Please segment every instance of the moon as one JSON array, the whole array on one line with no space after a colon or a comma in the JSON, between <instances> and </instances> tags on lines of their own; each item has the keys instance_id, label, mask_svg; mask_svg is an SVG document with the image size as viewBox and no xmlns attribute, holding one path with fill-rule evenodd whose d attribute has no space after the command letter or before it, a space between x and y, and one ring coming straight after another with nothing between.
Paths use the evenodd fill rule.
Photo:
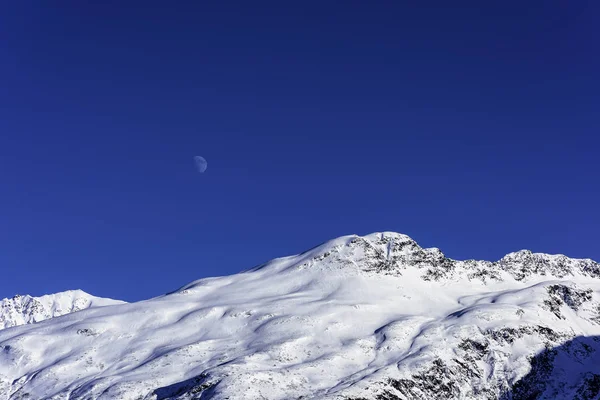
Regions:
<instances>
[{"instance_id":1,"label":"moon","mask_svg":"<svg viewBox=\"0 0 600 400\"><path fill-rule=\"evenodd\" d=\"M207 163L206 159L201 156L195 156L194 159L199 172L202 173L203 173L206 171L207 167Z\"/></svg>"}]
</instances>

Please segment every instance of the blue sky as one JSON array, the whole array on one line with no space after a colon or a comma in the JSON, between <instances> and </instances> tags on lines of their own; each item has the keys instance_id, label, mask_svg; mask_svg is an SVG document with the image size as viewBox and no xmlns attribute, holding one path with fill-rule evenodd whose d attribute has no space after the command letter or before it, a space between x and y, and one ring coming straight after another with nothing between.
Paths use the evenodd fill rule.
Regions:
<instances>
[{"instance_id":1,"label":"blue sky","mask_svg":"<svg viewBox=\"0 0 600 400\"><path fill-rule=\"evenodd\" d=\"M521 248L600 260L599 236L600 56L599 4L590 1L472 2L318 2L183 2L165 7L164 2L66 2L59 7L24 1L3 5L0 15L2 89L0 99L0 298L20 293L39 295L78 287L95 295L134 301L159 295L199 278L234 273L278 256L298 253L328 239L347 234L390 230L409 234L422 245L440 247L449 257L494 259ZM200 154L208 160L208 171L199 175L192 158Z\"/></svg>"}]
</instances>

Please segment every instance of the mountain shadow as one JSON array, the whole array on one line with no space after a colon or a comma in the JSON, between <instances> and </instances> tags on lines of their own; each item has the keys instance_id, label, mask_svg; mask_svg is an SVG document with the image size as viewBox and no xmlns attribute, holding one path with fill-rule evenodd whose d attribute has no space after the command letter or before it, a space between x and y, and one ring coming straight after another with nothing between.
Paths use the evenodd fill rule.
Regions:
<instances>
[{"instance_id":1,"label":"mountain shadow","mask_svg":"<svg viewBox=\"0 0 600 400\"><path fill-rule=\"evenodd\" d=\"M506 393L499 395L498 400L600 400L600 336L579 336L556 347L548 347L530 359L531 371L525 376L512 385L511 389ZM183 395L190 399L210 399L214 394L215 384L208 383L208 377L203 374L196 377L164 387L156 389L153 394L157 395L157 400L167 400L177 398ZM372 399L361 398L360 400L416 399L410 391L400 390L404 397L374 394ZM487 399L496 398L489 391L485 397ZM451 393L447 399L456 398Z\"/></svg>"},{"instance_id":2,"label":"mountain shadow","mask_svg":"<svg viewBox=\"0 0 600 400\"><path fill-rule=\"evenodd\" d=\"M600 336L593 336L587 337L579 336L557 347L548 347L530 359L531 370L528 374L512 385L512 389L499 398L502 400L540 400L544 399L585 400L600 400Z\"/></svg>"},{"instance_id":3,"label":"mountain shadow","mask_svg":"<svg viewBox=\"0 0 600 400\"><path fill-rule=\"evenodd\" d=\"M195 399L207 399L211 397L214 384L207 383L207 375L203 374L180 382L156 389L153 393L156 397L156 400L168 400L182 395L186 395L186 398Z\"/></svg>"}]
</instances>

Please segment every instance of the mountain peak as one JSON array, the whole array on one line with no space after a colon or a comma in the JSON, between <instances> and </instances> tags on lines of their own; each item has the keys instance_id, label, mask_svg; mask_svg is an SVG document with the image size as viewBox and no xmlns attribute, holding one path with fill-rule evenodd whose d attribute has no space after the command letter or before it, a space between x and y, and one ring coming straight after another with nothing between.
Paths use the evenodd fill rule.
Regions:
<instances>
[{"instance_id":1,"label":"mountain peak","mask_svg":"<svg viewBox=\"0 0 600 400\"><path fill-rule=\"evenodd\" d=\"M239 274L196 281L173 293L138 303L92 308L41 323L0 330L0 399L38 398L101 399L209 399L213 400L282 399L333 400L366 399L468 399L533 398L547 389L546 398L597 398L577 395L596 389L600 354L600 269L594 261L521 251L510 253L498 261L452 260L436 248L422 248L408 236L387 231L362 236L352 235L334 239L301 254L275 259L260 267Z\"/></svg>"},{"instance_id":2,"label":"mountain peak","mask_svg":"<svg viewBox=\"0 0 600 400\"><path fill-rule=\"evenodd\" d=\"M364 239L374 241L385 241L390 240L399 242L403 242L414 241L412 238L407 235L401 233L390 231L385 231L381 232L376 232L362 236ZM353 235L358 237L358 235Z\"/></svg>"},{"instance_id":3,"label":"mountain peak","mask_svg":"<svg viewBox=\"0 0 600 400\"><path fill-rule=\"evenodd\" d=\"M424 280L440 280L468 278L487 282L491 280L500 281L507 279L526 280L548 276L561 277L579 274L592 277L600 277L600 265L591 259L575 259L562 255L552 255L525 250L509 253L497 261L473 260L456 260L448 257L438 248L422 248L417 242L407 235L399 233L386 231L373 233L362 236L356 235L349 235L336 238L299 255L274 260L262 266L278 265L276 269L295 267L302 268L314 267L326 270L336 270L343 266L348 271L374 272L389 275L401 276L408 270L416 270Z\"/></svg>"},{"instance_id":4,"label":"mountain peak","mask_svg":"<svg viewBox=\"0 0 600 400\"><path fill-rule=\"evenodd\" d=\"M116 300L95 297L81 290L77 289L35 297L28 295L16 295L11 298L7 298L0 300L0 329L26 324L35 323L51 318L71 313L89 308L124 303Z\"/></svg>"}]
</instances>

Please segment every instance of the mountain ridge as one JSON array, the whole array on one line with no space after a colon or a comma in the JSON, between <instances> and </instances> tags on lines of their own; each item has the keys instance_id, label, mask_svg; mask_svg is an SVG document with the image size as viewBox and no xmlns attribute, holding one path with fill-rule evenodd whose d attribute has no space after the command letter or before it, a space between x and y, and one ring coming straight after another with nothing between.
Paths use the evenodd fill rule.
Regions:
<instances>
[{"instance_id":1,"label":"mountain ridge","mask_svg":"<svg viewBox=\"0 0 600 400\"><path fill-rule=\"evenodd\" d=\"M87 399L159 400L310 399L338 400L457 399L594 398L596 379L600 380L600 371L595 367L600 344L600 286L600 266L593 260L524 251L509 253L498 261L452 260L436 248L424 249L408 236L390 232L362 236L352 235L334 239L301 254L275 259L240 274L196 280L171 293L137 303L97 307L31 324L0 331L0 399L80 400ZM556 362L577 364L572 374Z\"/></svg>"},{"instance_id":2,"label":"mountain ridge","mask_svg":"<svg viewBox=\"0 0 600 400\"><path fill-rule=\"evenodd\" d=\"M36 297L28 295L16 295L11 298L5 298L0 301L0 330L20 325L40 322L44 320L60 316L92 307L104 306L123 303L122 301L115 300L93 296L81 290L75 289Z\"/></svg>"},{"instance_id":3,"label":"mountain ridge","mask_svg":"<svg viewBox=\"0 0 600 400\"><path fill-rule=\"evenodd\" d=\"M250 271L267 267L278 262L293 260L298 263L298 259L314 258L318 261L327 257L333 252L338 252L340 248L361 246L365 249L370 249L377 260L381 263L379 272L391 271L397 266L399 271L406 266L424 266L430 265L434 268L448 271L460 267L467 270L475 266L484 267L489 269L498 268L498 272L506 271L512 274L515 279L522 279L528 276L539 273L544 274L549 273L554 276L561 277L577 272L594 277L600 277L600 264L590 258L580 259L568 257L562 254L551 254L535 252L525 249L508 253L497 261L477 260L473 259L459 260L448 258L438 247L422 248L411 237L399 233L386 231L373 233L365 236L353 235L343 236L326 242L298 255L274 259ZM441 277L440 272L430 271L431 279ZM524 267L522 271L513 270L515 266Z\"/></svg>"}]
</instances>

